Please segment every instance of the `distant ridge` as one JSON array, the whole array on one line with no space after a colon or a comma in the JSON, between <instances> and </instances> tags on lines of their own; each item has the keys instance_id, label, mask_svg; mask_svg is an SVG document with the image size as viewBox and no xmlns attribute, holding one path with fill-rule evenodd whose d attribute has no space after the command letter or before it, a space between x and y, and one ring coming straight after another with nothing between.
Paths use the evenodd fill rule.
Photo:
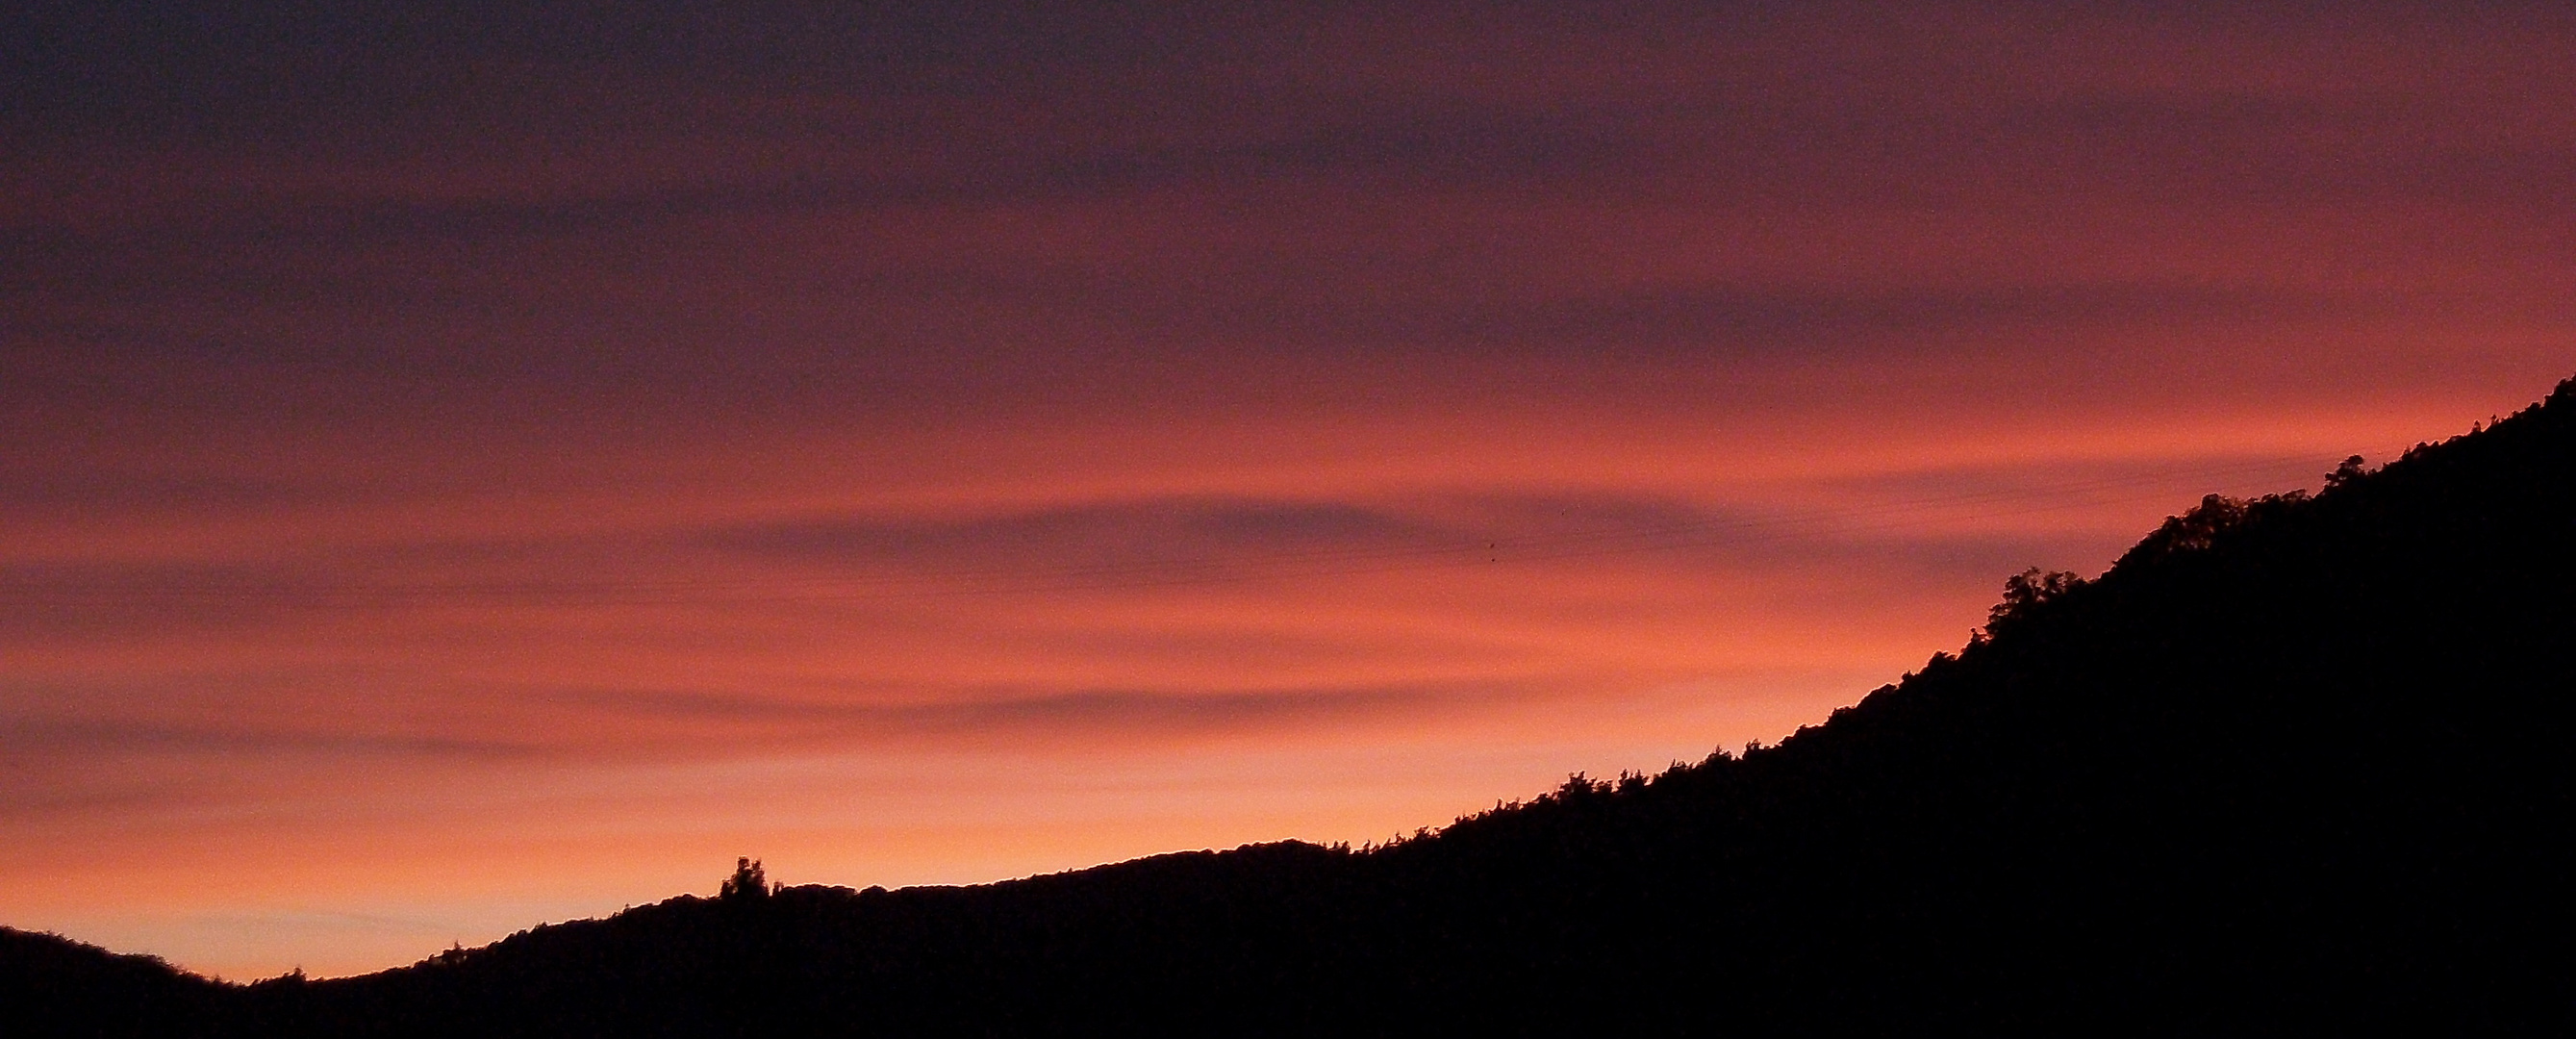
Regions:
<instances>
[{"instance_id":1,"label":"distant ridge","mask_svg":"<svg viewBox=\"0 0 2576 1039\"><path fill-rule=\"evenodd\" d=\"M1938 1029L2074 1034L2565 1033L2576 1013L2569 947L2570 696L2576 696L2576 379L2538 406L2369 472L2348 463L2320 494L2208 500L2149 534L2098 579L2024 573L1976 639L1776 746L1607 782L1585 780L1390 847L1356 850L1290 843L1181 854L980 887L886 890L732 884L727 898L680 897L604 919L557 925L362 978L225 986L48 936L0 930L0 1003L26 1034L283 1035L621 1035L1163 1033L1918 1033Z\"/></svg>"},{"instance_id":2,"label":"distant ridge","mask_svg":"<svg viewBox=\"0 0 2576 1039\"><path fill-rule=\"evenodd\" d=\"M161 1032L226 1011L239 996L219 983L177 970L156 957L118 954L56 935L0 927L0 1034L141 1035Z\"/></svg>"}]
</instances>

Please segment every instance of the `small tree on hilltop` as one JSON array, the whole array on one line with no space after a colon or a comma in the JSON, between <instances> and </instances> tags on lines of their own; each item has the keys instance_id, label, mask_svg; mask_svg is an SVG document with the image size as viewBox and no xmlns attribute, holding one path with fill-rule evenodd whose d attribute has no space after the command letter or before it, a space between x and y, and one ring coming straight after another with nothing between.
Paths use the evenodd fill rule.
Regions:
<instances>
[{"instance_id":1,"label":"small tree on hilltop","mask_svg":"<svg viewBox=\"0 0 2576 1039\"><path fill-rule=\"evenodd\" d=\"M722 883L719 894L720 899L729 901L764 898L771 894L774 889L767 883L760 861L739 857L736 872Z\"/></svg>"},{"instance_id":2,"label":"small tree on hilltop","mask_svg":"<svg viewBox=\"0 0 2576 1039\"><path fill-rule=\"evenodd\" d=\"M2003 590L2003 601L1990 609L1989 620L1983 631L1973 634L1972 640L1982 642L1991 637L2000 628L2017 624L2041 604L2055 599L2086 582L2073 572L2046 571L2033 567L2008 579Z\"/></svg>"}]
</instances>

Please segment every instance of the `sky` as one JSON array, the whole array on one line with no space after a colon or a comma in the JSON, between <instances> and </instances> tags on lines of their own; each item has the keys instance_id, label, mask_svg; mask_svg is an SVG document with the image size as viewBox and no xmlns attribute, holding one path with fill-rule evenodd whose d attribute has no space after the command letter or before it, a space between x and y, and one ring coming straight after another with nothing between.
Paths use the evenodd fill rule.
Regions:
<instances>
[{"instance_id":1,"label":"sky","mask_svg":"<svg viewBox=\"0 0 2576 1039\"><path fill-rule=\"evenodd\" d=\"M2199 496L2311 489L2347 454L2378 461L2534 402L2576 365L2576 15L2555 5L1315 4L1249 13L1239 5L606 5L270 4L253 11L100 3L0 7L0 919L234 978L373 971L530 926L713 889L742 855L789 884L973 883L1254 840L1381 841L1555 786L1778 739L1967 640L2009 575L2031 566L2090 573Z\"/></svg>"}]
</instances>

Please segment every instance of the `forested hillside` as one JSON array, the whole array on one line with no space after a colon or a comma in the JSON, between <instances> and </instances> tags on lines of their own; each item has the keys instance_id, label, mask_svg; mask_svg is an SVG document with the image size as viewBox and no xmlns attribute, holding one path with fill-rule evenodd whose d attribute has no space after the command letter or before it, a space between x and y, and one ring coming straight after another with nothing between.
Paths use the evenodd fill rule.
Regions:
<instances>
[{"instance_id":1,"label":"forested hillside","mask_svg":"<svg viewBox=\"0 0 2576 1039\"><path fill-rule=\"evenodd\" d=\"M369 977L217 988L144 963L10 933L0 983L13 1005L120 1029L156 1014L155 1034L806 1034L1045 1033L1070 1031L1595 1033L1654 1026L1695 1033L1956 1027L2077 1033L2309 1033L2408 1026L2451 1035L2563 1027L2572 1014L2566 911L2570 694L2576 694L2576 379L2539 407L2370 471L2349 463L2319 495L2207 501L2156 529L2099 578L2022 574L1977 639L1781 743L1637 777L1583 781L1392 846L1358 850L1291 843L1176 855L990 886L884 891L739 883L721 899L678 898L601 920L555 925ZM47 993L135 992L108 1004Z\"/></svg>"}]
</instances>

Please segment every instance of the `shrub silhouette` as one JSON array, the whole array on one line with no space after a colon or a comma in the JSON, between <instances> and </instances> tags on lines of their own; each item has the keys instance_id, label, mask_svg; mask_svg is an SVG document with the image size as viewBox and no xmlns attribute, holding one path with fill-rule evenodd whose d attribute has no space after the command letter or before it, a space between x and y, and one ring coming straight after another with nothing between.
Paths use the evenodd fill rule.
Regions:
<instances>
[{"instance_id":1,"label":"shrub silhouette","mask_svg":"<svg viewBox=\"0 0 2576 1039\"><path fill-rule=\"evenodd\" d=\"M739 858L735 872L721 883L718 896L721 900L734 901L765 899L774 892L766 880L761 863L747 857Z\"/></svg>"}]
</instances>

